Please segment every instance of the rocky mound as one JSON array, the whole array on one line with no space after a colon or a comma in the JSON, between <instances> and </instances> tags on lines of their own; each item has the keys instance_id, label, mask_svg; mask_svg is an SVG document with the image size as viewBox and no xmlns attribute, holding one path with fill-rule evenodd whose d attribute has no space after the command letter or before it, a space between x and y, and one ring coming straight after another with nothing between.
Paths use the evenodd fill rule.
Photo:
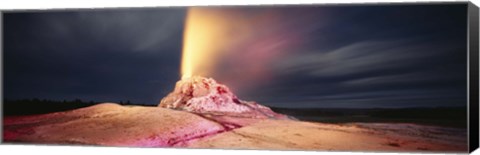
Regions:
<instances>
[{"instance_id":1,"label":"rocky mound","mask_svg":"<svg viewBox=\"0 0 480 155\"><path fill-rule=\"evenodd\" d=\"M170 94L163 98L158 106L160 107L181 110L197 113L205 114L222 115L253 118L264 118L287 119L288 116L276 113L267 107L254 102L245 101L238 99L236 95L233 94L227 86L217 83L214 79L196 76L189 78L183 79L177 82L174 90Z\"/></svg>"}]
</instances>

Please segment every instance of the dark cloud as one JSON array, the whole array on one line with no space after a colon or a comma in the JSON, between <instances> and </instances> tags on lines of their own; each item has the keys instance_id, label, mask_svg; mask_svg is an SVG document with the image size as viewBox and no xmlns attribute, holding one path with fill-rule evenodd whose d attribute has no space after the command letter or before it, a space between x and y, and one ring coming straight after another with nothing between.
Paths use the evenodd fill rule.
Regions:
<instances>
[{"instance_id":1,"label":"dark cloud","mask_svg":"<svg viewBox=\"0 0 480 155\"><path fill-rule=\"evenodd\" d=\"M183 25L185 14L185 8L165 8L161 9L130 9L120 10L70 11L31 13L8 13L4 15L5 49L5 98L32 98L71 99L78 98L86 100L107 101L117 102L121 100L128 100L153 104L170 91L178 77Z\"/></svg>"},{"instance_id":2,"label":"dark cloud","mask_svg":"<svg viewBox=\"0 0 480 155\"><path fill-rule=\"evenodd\" d=\"M256 37L244 43L232 51L238 51L222 59L224 65L216 72L214 78L231 86L242 99L253 100L266 105L289 107L348 107L352 108L371 107L450 106L466 106L466 5L415 5L365 6L307 6L290 8L286 7L237 7L246 19L256 19L255 25ZM8 13L4 15L4 78L4 90L6 98L33 98L69 99L78 98L87 100L110 101L128 100L155 104L172 89L179 76L179 71L185 8L157 8L149 9L63 11L36 13ZM262 81L257 80L262 74L248 74L256 67L260 67L272 77ZM239 81L245 89L236 89L235 81ZM272 50L277 52L274 59L267 58ZM248 63L256 59L263 63ZM276 47L267 50L260 47Z\"/></svg>"},{"instance_id":3,"label":"dark cloud","mask_svg":"<svg viewBox=\"0 0 480 155\"><path fill-rule=\"evenodd\" d=\"M420 6L386 6L326 8L329 18L311 22L324 22L321 26L310 30L303 47L294 49L288 57L274 62L270 64L274 70L276 80L270 83L239 94L250 99L273 106L300 107L349 107L353 108L370 107L400 107L423 106L466 106L466 25L465 6L458 5L448 6ZM310 25L307 21L299 25Z\"/></svg>"}]
</instances>

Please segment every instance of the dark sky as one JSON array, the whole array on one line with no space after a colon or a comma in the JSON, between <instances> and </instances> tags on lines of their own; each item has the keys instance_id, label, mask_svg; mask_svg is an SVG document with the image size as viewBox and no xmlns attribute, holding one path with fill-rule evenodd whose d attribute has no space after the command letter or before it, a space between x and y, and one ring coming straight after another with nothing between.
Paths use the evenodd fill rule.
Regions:
<instances>
[{"instance_id":1,"label":"dark sky","mask_svg":"<svg viewBox=\"0 0 480 155\"><path fill-rule=\"evenodd\" d=\"M466 106L466 43L466 4L456 5L409 5L374 6L360 5L355 6L235 7L235 11L248 19L271 18L281 22L266 22L255 26L257 33L255 37L232 49L233 53L222 59L219 68L212 76L218 81L231 87L241 99L255 101L269 106L286 107L344 107L351 108L433 106ZM116 102L129 100L136 103L158 104L159 100L171 91L179 78L183 31L187 8L152 8L148 9L76 10L65 11L13 12L3 14L4 46L4 95L6 99L43 98L56 100L75 99ZM254 74L257 68L267 75ZM274 55L273 59L260 59ZM281 54L265 54L281 51ZM261 60L261 65L255 62Z\"/></svg>"}]
</instances>

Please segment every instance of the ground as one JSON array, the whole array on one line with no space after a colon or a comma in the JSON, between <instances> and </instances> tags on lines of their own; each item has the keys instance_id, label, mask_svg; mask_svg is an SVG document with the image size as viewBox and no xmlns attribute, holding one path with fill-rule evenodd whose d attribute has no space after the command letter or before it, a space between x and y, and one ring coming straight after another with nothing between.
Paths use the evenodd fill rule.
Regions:
<instances>
[{"instance_id":1,"label":"ground","mask_svg":"<svg viewBox=\"0 0 480 155\"><path fill-rule=\"evenodd\" d=\"M8 117L4 117L4 141L8 143L65 144L117 146L156 147L216 148L231 149L319 150L354 151L377 151L440 152L467 152L466 135L453 135L448 133L457 132L455 129L409 124L367 123L358 123L336 124L319 123L285 119L251 118L200 114L158 107L124 106L112 103L105 103L94 106L68 111L39 115Z\"/></svg>"}]
</instances>

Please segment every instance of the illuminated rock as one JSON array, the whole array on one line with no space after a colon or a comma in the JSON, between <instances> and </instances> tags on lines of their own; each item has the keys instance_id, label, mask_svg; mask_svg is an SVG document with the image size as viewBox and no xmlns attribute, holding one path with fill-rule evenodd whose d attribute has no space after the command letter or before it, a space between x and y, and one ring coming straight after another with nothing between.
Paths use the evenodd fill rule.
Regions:
<instances>
[{"instance_id":1,"label":"illuminated rock","mask_svg":"<svg viewBox=\"0 0 480 155\"><path fill-rule=\"evenodd\" d=\"M158 106L160 107L181 110L197 113L205 114L222 115L243 117L256 118L272 118L283 119L288 118L287 116L273 112L270 108L253 102L244 101L237 98L230 90L227 86L217 83L214 79L195 76L195 77L186 78L181 80L176 83L176 86L172 93L163 98Z\"/></svg>"}]
</instances>

